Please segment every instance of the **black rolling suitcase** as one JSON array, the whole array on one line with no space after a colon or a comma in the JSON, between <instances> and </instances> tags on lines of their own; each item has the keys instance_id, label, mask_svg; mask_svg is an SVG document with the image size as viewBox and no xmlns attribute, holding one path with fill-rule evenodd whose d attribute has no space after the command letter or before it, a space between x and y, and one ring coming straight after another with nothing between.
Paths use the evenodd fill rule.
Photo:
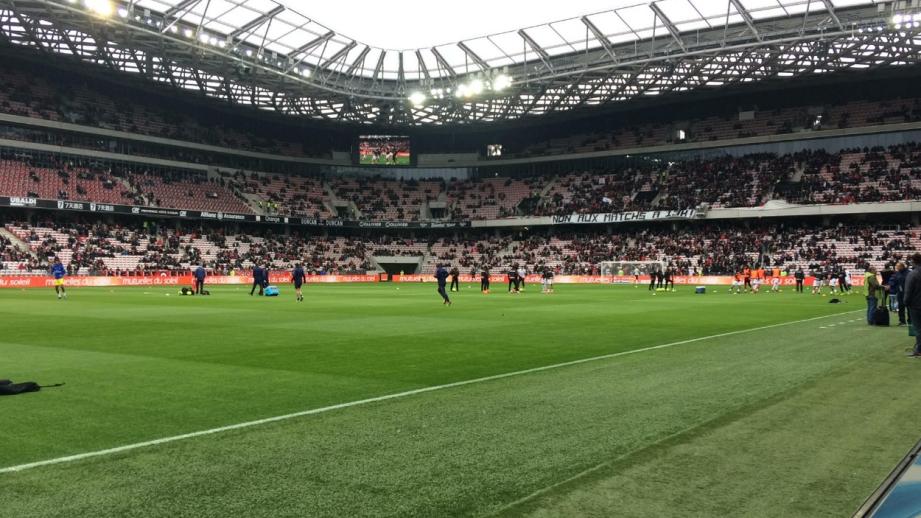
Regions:
<instances>
[{"instance_id":1,"label":"black rolling suitcase","mask_svg":"<svg viewBox=\"0 0 921 518\"><path fill-rule=\"evenodd\" d=\"M890 316L888 308L884 307L877 307L874 312L873 317L874 321L874 325L881 326L890 326Z\"/></svg>"}]
</instances>

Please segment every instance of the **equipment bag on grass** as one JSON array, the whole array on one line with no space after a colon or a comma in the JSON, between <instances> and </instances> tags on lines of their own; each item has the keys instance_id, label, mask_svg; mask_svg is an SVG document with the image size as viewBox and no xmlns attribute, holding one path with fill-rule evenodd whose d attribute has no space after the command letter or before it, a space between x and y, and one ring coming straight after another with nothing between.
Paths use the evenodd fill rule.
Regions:
<instances>
[{"instance_id":1,"label":"equipment bag on grass","mask_svg":"<svg viewBox=\"0 0 921 518\"><path fill-rule=\"evenodd\" d=\"M9 395L16 395L31 392L38 392L41 388L36 382L13 383L9 380L0 380L0 396Z\"/></svg>"},{"instance_id":2,"label":"equipment bag on grass","mask_svg":"<svg viewBox=\"0 0 921 518\"><path fill-rule=\"evenodd\" d=\"M878 326L890 326L890 317L888 308L884 307L877 307L874 312L873 316L874 324Z\"/></svg>"}]
</instances>

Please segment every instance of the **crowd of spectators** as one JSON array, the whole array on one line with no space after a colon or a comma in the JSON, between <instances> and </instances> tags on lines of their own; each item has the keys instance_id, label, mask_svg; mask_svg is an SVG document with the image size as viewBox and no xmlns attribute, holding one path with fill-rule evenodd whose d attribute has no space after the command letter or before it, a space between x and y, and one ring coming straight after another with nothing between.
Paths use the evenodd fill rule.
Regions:
<instances>
[{"instance_id":1,"label":"crowd of spectators","mask_svg":"<svg viewBox=\"0 0 921 518\"><path fill-rule=\"evenodd\" d=\"M219 171L215 173L147 167L142 164L122 164L90 159L62 159L57 156L0 150L0 195L22 196L222 212L382 221L415 221L435 219L477 220L524 216L542 216L606 212L692 209L704 203L713 208L757 207L775 199L798 204L844 204L860 202L885 202L921 199L921 144L913 143L887 147L849 149L834 153L813 150L784 155L754 154L738 157L722 156L675 161L648 158L629 162L603 170L587 170L552 176L475 178L460 180L402 180L363 176L337 176L331 177Z\"/></svg>"}]
</instances>

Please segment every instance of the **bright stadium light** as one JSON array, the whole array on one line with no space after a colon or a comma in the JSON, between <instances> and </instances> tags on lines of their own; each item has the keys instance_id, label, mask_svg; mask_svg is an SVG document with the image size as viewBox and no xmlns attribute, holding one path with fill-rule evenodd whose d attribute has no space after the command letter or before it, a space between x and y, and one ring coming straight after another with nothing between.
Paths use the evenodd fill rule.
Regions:
<instances>
[{"instance_id":1,"label":"bright stadium light","mask_svg":"<svg viewBox=\"0 0 921 518\"><path fill-rule=\"evenodd\" d=\"M183 30L184 37L191 38L193 37L193 32L191 29L187 28Z\"/></svg>"},{"instance_id":2,"label":"bright stadium light","mask_svg":"<svg viewBox=\"0 0 921 518\"><path fill-rule=\"evenodd\" d=\"M127 9L123 8L119 8L117 12L118 12L119 17L123 18L127 18L129 13Z\"/></svg>"},{"instance_id":3,"label":"bright stadium light","mask_svg":"<svg viewBox=\"0 0 921 518\"><path fill-rule=\"evenodd\" d=\"M484 88L484 85L482 81L478 79L473 79L468 85L468 90L470 93L470 95L476 95L481 94Z\"/></svg>"},{"instance_id":4,"label":"bright stadium light","mask_svg":"<svg viewBox=\"0 0 921 518\"><path fill-rule=\"evenodd\" d=\"M425 102L427 98L423 92L419 91L415 91L410 94L408 98L411 103L415 106L422 106Z\"/></svg>"},{"instance_id":5,"label":"bright stadium light","mask_svg":"<svg viewBox=\"0 0 921 518\"><path fill-rule=\"evenodd\" d=\"M495 91L501 91L511 86L512 82L512 78L506 74L500 74L493 79L492 84L492 89Z\"/></svg>"},{"instance_id":6,"label":"bright stadium light","mask_svg":"<svg viewBox=\"0 0 921 518\"><path fill-rule=\"evenodd\" d=\"M208 35L204 33L200 33L199 35L199 39L201 43L208 43L209 39L209 37Z\"/></svg>"},{"instance_id":7,"label":"bright stadium light","mask_svg":"<svg viewBox=\"0 0 921 518\"><path fill-rule=\"evenodd\" d=\"M112 4L109 0L84 0L85 6L92 12L98 16L103 17L108 17L112 15L114 11L114 8Z\"/></svg>"},{"instance_id":8,"label":"bright stadium light","mask_svg":"<svg viewBox=\"0 0 921 518\"><path fill-rule=\"evenodd\" d=\"M172 25L169 27L169 31L174 34L178 33L178 28L176 25Z\"/></svg>"}]
</instances>

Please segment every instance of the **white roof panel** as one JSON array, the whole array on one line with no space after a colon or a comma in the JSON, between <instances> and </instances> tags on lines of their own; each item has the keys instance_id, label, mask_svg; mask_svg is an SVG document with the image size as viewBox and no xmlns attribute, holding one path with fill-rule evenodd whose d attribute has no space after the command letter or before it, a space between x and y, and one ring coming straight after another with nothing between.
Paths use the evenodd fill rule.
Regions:
<instances>
[{"instance_id":1,"label":"white roof panel","mask_svg":"<svg viewBox=\"0 0 921 518\"><path fill-rule=\"evenodd\" d=\"M522 29L551 56L597 48L601 45L578 18L584 15L615 45L651 37L669 38L663 23L655 15L647 0L581 0L577 2L561 2L557 0L466 0L463 9L454 9L447 17L427 0L391 0L387 2L350 1L305 3L292 0L201 0L190 5L182 16L183 23L203 26L212 33L228 34L282 5L285 10L243 37L248 43L284 55L332 30L336 33L332 40L308 50L302 62L315 65L323 61L353 40L360 43L346 56L346 66L352 63L366 45L372 47L358 71L364 75L372 74L382 49L403 49L406 78L418 77L419 71L415 49L420 47L424 63L435 77L443 74L429 49L435 45L458 74L480 69L476 66L464 66L470 61L454 42L463 41L492 67L510 65L537 57L516 32ZM655 0L656 4L680 32L690 32L745 22L728 0ZM822 11L826 8L821 0L739 0L755 20ZM164 12L183 0L136 0L135 7ZM395 78L398 65L398 51L388 51L384 65L384 77ZM876 4L883 0L831 0L837 8ZM309 11L309 17L298 10Z\"/></svg>"}]
</instances>

